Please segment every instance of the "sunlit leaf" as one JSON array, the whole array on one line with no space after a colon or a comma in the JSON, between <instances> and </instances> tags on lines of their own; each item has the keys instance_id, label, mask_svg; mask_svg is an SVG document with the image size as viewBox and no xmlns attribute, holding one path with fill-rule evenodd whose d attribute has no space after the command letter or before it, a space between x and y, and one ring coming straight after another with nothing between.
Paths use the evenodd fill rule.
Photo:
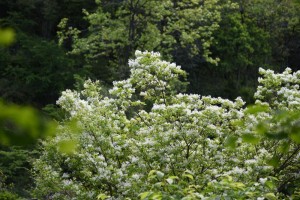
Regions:
<instances>
[{"instance_id":1,"label":"sunlit leaf","mask_svg":"<svg viewBox=\"0 0 300 200\"><path fill-rule=\"evenodd\" d=\"M162 198L162 197L161 193L155 193L151 195L151 199L154 200L161 200Z\"/></svg>"},{"instance_id":2,"label":"sunlit leaf","mask_svg":"<svg viewBox=\"0 0 300 200\"><path fill-rule=\"evenodd\" d=\"M277 200L277 198L274 193L267 193L266 195L265 193L265 198L268 200Z\"/></svg>"},{"instance_id":3,"label":"sunlit leaf","mask_svg":"<svg viewBox=\"0 0 300 200\"><path fill-rule=\"evenodd\" d=\"M145 198L148 197L150 193L151 192L144 192L139 195L141 200L147 199Z\"/></svg>"},{"instance_id":4,"label":"sunlit leaf","mask_svg":"<svg viewBox=\"0 0 300 200\"><path fill-rule=\"evenodd\" d=\"M107 195L102 193L101 195L100 193L97 197L98 200L104 200L110 197L108 196Z\"/></svg>"},{"instance_id":5,"label":"sunlit leaf","mask_svg":"<svg viewBox=\"0 0 300 200\"><path fill-rule=\"evenodd\" d=\"M243 183L239 182L232 182L234 183L230 183L230 187L238 189L244 189L245 187L245 185Z\"/></svg>"},{"instance_id":6,"label":"sunlit leaf","mask_svg":"<svg viewBox=\"0 0 300 200\"><path fill-rule=\"evenodd\" d=\"M193 175L189 174L184 174L181 176L185 177L190 178L188 179L194 180L194 179Z\"/></svg>"},{"instance_id":7,"label":"sunlit leaf","mask_svg":"<svg viewBox=\"0 0 300 200\"><path fill-rule=\"evenodd\" d=\"M274 183L271 181L266 181L265 184L268 188L273 189L276 187Z\"/></svg>"}]
</instances>

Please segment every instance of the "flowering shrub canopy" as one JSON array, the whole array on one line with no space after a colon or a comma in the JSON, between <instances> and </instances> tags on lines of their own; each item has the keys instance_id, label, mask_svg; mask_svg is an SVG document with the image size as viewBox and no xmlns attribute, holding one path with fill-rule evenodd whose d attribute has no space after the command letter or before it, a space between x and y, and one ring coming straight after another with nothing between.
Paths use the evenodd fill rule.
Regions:
<instances>
[{"instance_id":1,"label":"flowering shrub canopy","mask_svg":"<svg viewBox=\"0 0 300 200\"><path fill-rule=\"evenodd\" d=\"M292 73L289 68L280 75L268 70L259 70L263 77L259 79L260 85L255 95L257 100L254 106L245 108L245 102L239 97L235 101L207 96L179 93L184 89L186 73L175 64L160 60L160 53L136 51L134 60L128 60L132 75L126 80L114 82L108 96L102 96L100 83L87 80L84 85L84 91L65 90L57 103L70 114L68 121L77 121L77 130L63 123L59 129L59 134L53 139L44 142L42 156L35 161L36 185L35 193L38 198L45 199L239 199L275 199L286 196L299 197L299 192L296 188L299 183L300 149L299 142L299 114L297 114L300 104L299 80L300 72ZM59 147L70 142L76 147L73 153L61 151ZM284 111L294 112L287 115Z\"/></svg>"}]
</instances>

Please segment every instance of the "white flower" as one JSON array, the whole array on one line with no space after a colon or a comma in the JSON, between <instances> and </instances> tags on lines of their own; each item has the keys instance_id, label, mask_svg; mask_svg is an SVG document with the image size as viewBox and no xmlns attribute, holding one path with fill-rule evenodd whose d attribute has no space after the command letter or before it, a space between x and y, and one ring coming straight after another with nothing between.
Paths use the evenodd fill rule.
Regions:
<instances>
[{"instance_id":1,"label":"white flower","mask_svg":"<svg viewBox=\"0 0 300 200\"><path fill-rule=\"evenodd\" d=\"M248 159L250 160L246 160L245 163L246 165L250 165L258 163L257 162L257 160L253 159Z\"/></svg>"},{"instance_id":2,"label":"white flower","mask_svg":"<svg viewBox=\"0 0 300 200\"><path fill-rule=\"evenodd\" d=\"M73 181L69 180L64 179L63 182L63 184L67 186L71 184L73 183L71 182Z\"/></svg>"},{"instance_id":3,"label":"white flower","mask_svg":"<svg viewBox=\"0 0 300 200\"><path fill-rule=\"evenodd\" d=\"M265 183L267 180L267 178L260 178L259 181L261 184L265 184Z\"/></svg>"},{"instance_id":4,"label":"white flower","mask_svg":"<svg viewBox=\"0 0 300 200\"><path fill-rule=\"evenodd\" d=\"M140 175L136 174L134 174L133 173L132 178L138 180L140 177Z\"/></svg>"},{"instance_id":5,"label":"white flower","mask_svg":"<svg viewBox=\"0 0 300 200\"><path fill-rule=\"evenodd\" d=\"M235 174L242 174L246 171L243 169L238 167L234 167L236 168L233 168L232 173Z\"/></svg>"}]
</instances>

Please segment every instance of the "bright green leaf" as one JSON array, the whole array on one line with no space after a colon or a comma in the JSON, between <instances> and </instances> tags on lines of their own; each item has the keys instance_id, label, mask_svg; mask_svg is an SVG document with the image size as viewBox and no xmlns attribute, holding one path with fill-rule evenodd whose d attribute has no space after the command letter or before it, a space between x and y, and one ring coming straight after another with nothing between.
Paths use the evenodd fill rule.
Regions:
<instances>
[{"instance_id":1,"label":"bright green leaf","mask_svg":"<svg viewBox=\"0 0 300 200\"><path fill-rule=\"evenodd\" d=\"M139 195L141 200L147 199L145 198L148 197L150 193L151 192L144 192Z\"/></svg>"},{"instance_id":2,"label":"bright green leaf","mask_svg":"<svg viewBox=\"0 0 300 200\"><path fill-rule=\"evenodd\" d=\"M99 200L104 200L110 197L105 194L102 193L98 195L97 198Z\"/></svg>"},{"instance_id":3,"label":"bright green leaf","mask_svg":"<svg viewBox=\"0 0 300 200\"><path fill-rule=\"evenodd\" d=\"M274 193L268 193L264 195L266 199L271 200L277 200L277 198Z\"/></svg>"}]
</instances>

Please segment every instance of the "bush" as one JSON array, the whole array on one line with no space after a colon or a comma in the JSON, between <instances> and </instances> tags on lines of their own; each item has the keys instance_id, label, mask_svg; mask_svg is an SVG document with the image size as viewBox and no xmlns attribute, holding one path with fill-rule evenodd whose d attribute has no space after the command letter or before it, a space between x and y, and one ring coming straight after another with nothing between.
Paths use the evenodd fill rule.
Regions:
<instances>
[{"instance_id":1,"label":"bush","mask_svg":"<svg viewBox=\"0 0 300 200\"><path fill-rule=\"evenodd\" d=\"M99 82L86 81L81 92L65 90L57 103L70 114L70 118L60 126L59 132L55 138L44 142L44 150L40 158L35 163L36 197L43 199L120 199L190 199L273 199L295 195L299 180L297 173L299 166L299 144L298 115L289 118L277 116L279 109L297 113L300 105L299 78L300 72L293 73L288 69L281 75L269 70L260 70L263 77L259 79L260 85L255 95L256 105L244 109L245 102L239 97L235 101L207 96L180 93L186 84L182 81L186 75L177 64L161 61L159 53L136 51L136 60L129 60L131 75L127 80L114 82L109 95L102 97ZM283 137L270 137L270 133L276 133L281 130ZM69 125L69 121L78 123L76 130ZM60 151L69 144L73 146L67 151ZM287 129L292 124L293 130ZM289 184L288 191L284 186Z\"/></svg>"},{"instance_id":2,"label":"bush","mask_svg":"<svg viewBox=\"0 0 300 200\"><path fill-rule=\"evenodd\" d=\"M18 199L18 196L10 192L6 191L0 191L0 199L3 200L14 200Z\"/></svg>"}]
</instances>

